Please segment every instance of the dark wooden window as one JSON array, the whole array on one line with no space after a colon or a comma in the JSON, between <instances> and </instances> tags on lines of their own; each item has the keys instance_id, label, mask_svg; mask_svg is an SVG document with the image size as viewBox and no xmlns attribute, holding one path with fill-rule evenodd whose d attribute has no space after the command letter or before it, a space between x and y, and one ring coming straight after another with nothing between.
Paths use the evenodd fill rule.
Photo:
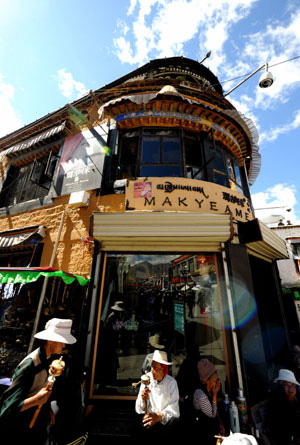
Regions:
<instances>
[{"instance_id":1,"label":"dark wooden window","mask_svg":"<svg viewBox=\"0 0 300 445\"><path fill-rule=\"evenodd\" d=\"M0 200L0 204L2 207L6 207L37 198L42 198L48 194L51 184L57 160L57 156L51 152L45 156L27 164L18 167L10 165L9 170L1 191Z\"/></svg>"},{"instance_id":2,"label":"dark wooden window","mask_svg":"<svg viewBox=\"0 0 300 445\"><path fill-rule=\"evenodd\" d=\"M180 129L148 128L142 128L131 131L121 132L119 148L114 152L111 167L111 179L132 179L138 177L184 177L212 182L232 189L247 196L247 186L246 181L242 179L241 172L237 160L220 141L215 141L212 133L200 133L185 131ZM116 173L114 174L112 168Z\"/></svg>"},{"instance_id":3,"label":"dark wooden window","mask_svg":"<svg viewBox=\"0 0 300 445\"><path fill-rule=\"evenodd\" d=\"M205 149L205 154L207 165L207 170L208 180L217 184L230 188L239 192L239 193L243 193L243 189L242 184L240 171L237 160L226 148L221 142L217 141L212 145L207 145Z\"/></svg>"}]
</instances>

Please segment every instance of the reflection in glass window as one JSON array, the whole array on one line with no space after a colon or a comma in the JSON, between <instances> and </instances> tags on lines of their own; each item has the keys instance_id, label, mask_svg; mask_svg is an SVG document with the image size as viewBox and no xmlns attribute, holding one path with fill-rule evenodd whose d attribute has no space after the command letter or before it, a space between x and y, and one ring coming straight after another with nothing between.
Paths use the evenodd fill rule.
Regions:
<instances>
[{"instance_id":1,"label":"reflection in glass window","mask_svg":"<svg viewBox=\"0 0 300 445\"><path fill-rule=\"evenodd\" d=\"M220 173L216 171L213 171L213 182L216 184L223 185L221 186L228 187L228 181L227 177L223 174Z\"/></svg>"},{"instance_id":2,"label":"reflection in glass window","mask_svg":"<svg viewBox=\"0 0 300 445\"><path fill-rule=\"evenodd\" d=\"M235 174L234 166L233 161L231 157L227 155L225 155L226 159L227 171L229 177L232 181L236 181Z\"/></svg>"},{"instance_id":3,"label":"reflection in glass window","mask_svg":"<svg viewBox=\"0 0 300 445\"><path fill-rule=\"evenodd\" d=\"M104 281L98 342L96 352L95 375L93 385L93 394L111 396L136 396L138 389L132 388L132 383L139 381L145 369L150 369L147 356L153 352L149 343L149 338L157 334L158 343L164 347L173 363L169 371L177 380L181 393L185 391L185 384L192 379L194 374L186 375L187 369L186 364L193 360L194 366L190 372L197 374L196 364L199 357L206 357L216 365L220 377L224 385L226 377L224 348L221 323L220 305L214 256L206 254L199 255L135 254L108 254Z\"/></svg>"},{"instance_id":4,"label":"reflection in glass window","mask_svg":"<svg viewBox=\"0 0 300 445\"><path fill-rule=\"evenodd\" d=\"M200 143L198 140L188 139L190 138L185 138L184 140L186 164L200 168L202 166L202 162L201 147Z\"/></svg>"},{"instance_id":5,"label":"reflection in glass window","mask_svg":"<svg viewBox=\"0 0 300 445\"><path fill-rule=\"evenodd\" d=\"M234 168L235 174L236 182L241 188L242 186L241 176L240 173L240 169L236 160L234 164Z\"/></svg>"},{"instance_id":6,"label":"reflection in glass window","mask_svg":"<svg viewBox=\"0 0 300 445\"><path fill-rule=\"evenodd\" d=\"M176 138L164 138L162 142L162 162L165 163L180 163L181 161L181 150L179 138L178 137Z\"/></svg>"},{"instance_id":7,"label":"reflection in glass window","mask_svg":"<svg viewBox=\"0 0 300 445\"><path fill-rule=\"evenodd\" d=\"M142 158L142 162L145 163L159 163L160 161L160 138L158 137L144 137L143 139Z\"/></svg>"},{"instance_id":8,"label":"reflection in glass window","mask_svg":"<svg viewBox=\"0 0 300 445\"><path fill-rule=\"evenodd\" d=\"M121 163L122 165L129 164L133 165L136 164L137 160L138 142L138 138L134 137L135 138L124 138L123 141L122 146Z\"/></svg>"},{"instance_id":9,"label":"reflection in glass window","mask_svg":"<svg viewBox=\"0 0 300 445\"><path fill-rule=\"evenodd\" d=\"M223 158L223 152L220 150L216 150L216 156L212 159L211 164L211 168L212 168L217 171L223 173L224 175L226 171Z\"/></svg>"},{"instance_id":10,"label":"reflection in glass window","mask_svg":"<svg viewBox=\"0 0 300 445\"><path fill-rule=\"evenodd\" d=\"M185 177L192 179L213 182L244 194L241 174L237 159L220 140L214 140L213 133L200 133L189 131L182 131L175 129L151 128L145 127L138 130L128 131L120 133L121 149L118 156L115 152L115 158L111 168L115 168L117 172L112 174L111 179L123 179L132 179L138 177Z\"/></svg>"},{"instance_id":11,"label":"reflection in glass window","mask_svg":"<svg viewBox=\"0 0 300 445\"><path fill-rule=\"evenodd\" d=\"M192 179L204 180L204 173L202 169L201 170L197 168L189 167L186 168L187 174L187 178Z\"/></svg>"},{"instance_id":12,"label":"reflection in glass window","mask_svg":"<svg viewBox=\"0 0 300 445\"><path fill-rule=\"evenodd\" d=\"M181 166L169 166L165 165L151 166L147 165L149 166L142 166L141 169L141 176L144 177L181 177L182 175L182 171Z\"/></svg>"}]
</instances>

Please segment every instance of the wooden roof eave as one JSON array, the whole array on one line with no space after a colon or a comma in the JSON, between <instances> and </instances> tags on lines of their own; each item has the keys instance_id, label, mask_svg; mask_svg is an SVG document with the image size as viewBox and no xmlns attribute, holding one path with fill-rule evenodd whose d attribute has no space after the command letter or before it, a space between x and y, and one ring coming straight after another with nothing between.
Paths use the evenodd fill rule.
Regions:
<instances>
[{"instance_id":1,"label":"wooden roof eave","mask_svg":"<svg viewBox=\"0 0 300 445\"><path fill-rule=\"evenodd\" d=\"M138 104L131 102L128 98L114 104L107 106L106 111L110 117L115 118L123 114L134 112L142 111L146 108L151 110L177 112L206 118L208 120L218 124L226 129L238 142L241 149L241 153L238 157L243 159L251 155L251 147L247 136L243 128L236 122L228 116L219 112L213 111L209 108L205 108L200 104L189 104L178 96L162 95L151 100L146 104ZM122 124L123 129L126 125Z\"/></svg>"}]
</instances>

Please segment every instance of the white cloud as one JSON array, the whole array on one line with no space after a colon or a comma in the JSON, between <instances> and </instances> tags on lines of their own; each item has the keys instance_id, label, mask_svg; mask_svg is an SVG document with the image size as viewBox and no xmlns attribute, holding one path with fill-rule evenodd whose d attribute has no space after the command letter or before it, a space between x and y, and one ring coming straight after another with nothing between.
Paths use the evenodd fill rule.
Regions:
<instances>
[{"instance_id":1,"label":"white cloud","mask_svg":"<svg viewBox=\"0 0 300 445\"><path fill-rule=\"evenodd\" d=\"M122 34L120 35L124 35L124 36L128 33L129 29L129 28L125 21L120 19L120 17L117 21L117 31L118 31Z\"/></svg>"},{"instance_id":2,"label":"white cloud","mask_svg":"<svg viewBox=\"0 0 300 445\"><path fill-rule=\"evenodd\" d=\"M61 91L63 95L69 99L74 98L75 95L77 99L78 98L81 97L88 93L88 91L83 83L75 80L74 79L72 74L64 69L57 70L58 86Z\"/></svg>"},{"instance_id":3,"label":"white cloud","mask_svg":"<svg viewBox=\"0 0 300 445\"><path fill-rule=\"evenodd\" d=\"M134 39L133 45L122 36L113 40L118 56L122 62L127 62L131 64L144 64L151 58L164 57L175 55L183 55L185 51L185 44L195 38L199 40L199 59L209 50L213 50L212 56L210 60L210 66L216 70L220 63L224 63L223 44L227 41L231 26L246 16L250 12L252 5L258 0L211 0L207 2L200 0L131 0L127 14L129 18L135 13L131 27Z\"/></svg>"},{"instance_id":4,"label":"white cloud","mask_svg":"<svg viewBox=\"0 0 300 445\"><path fill-rule=\"evenodd\" d=\"M290 122L286 124L278 126L278 127L271 128L268 132L264 132L260 134L260 141L262 142L266 141L268 142L272 142L276 140L280 135L285 134L300 127L300 109L294 113L294 119Z\"/></svg>"},{"instance_id":5,"label":"white cloud","mask_svg":"<svg viewBox=\"0 0 300 445\"><path fill-rule=\"evenodd\" d=\"M255 78L259 79L260 73L256 74L251 83L249 81L228 98L240 112L251 118L260 132L263 122L259 122L257 110L271 109L275 111L284 103L288 102L300 82L300 58L283 64L281 62L300 55L300 9L294 6L286 7L280 21L268 21L259 32L244 34L235 34L235 25L239 23L239 29L247 16L253 11L253 18L258 0L195 0L130 0L126 21L117 26L117 37L113 42L121 62L142 65L151 59L182 55L192 46L199 50L190 57L200 60L208 50L212 51L211 57L204 63L221 79L230 79L248 74L266 62L274 66L270 68L274 76L274 84L268 89L255 88ZM296 110L292 121L262 132L260 136L260 142L277 140L278 136L300 127L300 112ZM228 91L243 79L241 78L223 84L224 91ZM241 96L243 87L247 94Z\"/></svg>"},{"instance_id":6,"label":"white cloud","mask_svg":"<svg viewBox=\"0 0 300 445\"><path fill-rule=\"evenodd\" d=\"M280 184L276 184L265 191L252 194L252 200L255 211L255 216L262 220L263 220L271 215L281 215L285 221L290 220L294 224L300 224L295 212L294 208L297 203L296 195L297 191L295 185ZM286 210L291 209L289 212Z\"/></svg>"},{"instance_id":7,"label":"white cloud","mask_svg":"<svg viewBox=\"0 0 300 445\"><path fill-rule=\"evenodd\" d=\"M128 10L127 15L131 15L134 11L135 8L137 4L137 0L130 0L130 5Z\"/></svg>"},{"instance_id":8,"label":"white cloud","mask_svg":"<svg viewBox=\"0 0 300 445\"><path fill-rule=\"evenodd\" d=\"M272 65L291 59L300 54L300 10L290 15L288 20L270 24L264 29L254 34L247 36L248 42L245 47L244 55L257 63L257 67L266 62ZM279 101L285 102L295 87L300 85L300 58L292 61L269 68L272 72L274 76L274 82L271 88L264 90L257 88L256 95L256 106L265 109L272 107Z\"/></svg>"},{"instance_id":9,"label":"white cloud","mask_svg":"<svg viewBox=\"0 0 300 445\"><path fill-rule=\"evenodd\" d=\"M0 136L4 136L14 131L19 128L23 125L21 120L18 116L13 106L12 102L14 97L15 91L13 86L5 82L2 75L0 73L0 120L1 124L0 129Z\"/></svg>"}]
</instances>

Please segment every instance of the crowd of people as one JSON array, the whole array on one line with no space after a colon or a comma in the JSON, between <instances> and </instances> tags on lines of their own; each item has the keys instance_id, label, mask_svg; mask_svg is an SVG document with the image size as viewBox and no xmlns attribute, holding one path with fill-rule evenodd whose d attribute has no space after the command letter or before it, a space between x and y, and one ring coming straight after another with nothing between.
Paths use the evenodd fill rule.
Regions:
<instances>
[{"instance_id":1,"label":"crowd of people","mask_svg":"<svg viewBox=\"0 0 300 445\"><path fill-rule=\"evenodd\" d=\"M188 430L190 437L201 437L201 442L207 445L215 445L218 436L228 443L253 444L257 443L253 436L234 434L228 438L230 431L229 422L218 402L222 400L221 393L221 385L215 365L206 358L199 359L195 365L195 378L191 375L192 383L189 393L180 394L180 378L175 379L168 373L172 364L159 341L159 336L155 335L149 338L152 349L147 355L143 364L143 377L135 405L136 412L141 418L136 431L136 438L142 440L144 444L153 443L156 437L162 440L183 439ZM1 438L9 437L9 443L16 444L22 442L41 445L46 443L50 428L54 444L70 444L70 437L64 437L69 425L74 433L74 424L79 426L84 416L84 405L80 385L68 386L66 379L60 387L60 398L55 391L56 386L49 385L49 367L53 366L53 358L61 354L66 345L74 344L77 340L71 333L72 320L55 318L48 321L44 330L35 334L36 338L42 341L42 345L26 357L17 367L14 373L10 387L3 393L0 405L0 416ZM276 387L271 393L266 408L262 434L270 445L285 445L300 444L300 397L298 396L300 388L299 377L289 369L280 369L275 381ZM300 363L300 349L295 349L295 373ZM83 436L81 444L86 440Z\"/></svg>"}]
</instances>

